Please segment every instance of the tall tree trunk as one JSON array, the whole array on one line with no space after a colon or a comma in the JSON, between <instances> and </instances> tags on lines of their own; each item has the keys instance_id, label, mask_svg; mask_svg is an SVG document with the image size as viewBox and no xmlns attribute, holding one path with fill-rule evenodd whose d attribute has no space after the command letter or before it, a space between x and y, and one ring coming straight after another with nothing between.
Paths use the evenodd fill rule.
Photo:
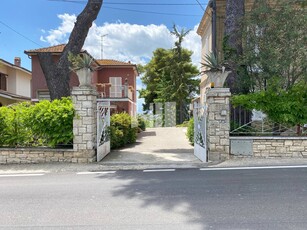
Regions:
<instances>
[{"instance_id":1,"label":"tall tree trunk","mask_svg":"<svg viewBox=\"0 0 307 230\"><path fill-rule=\"evenodd\" d=\"M71 53L75 55L79 54L83 46L89 30L93 22L97 17L102 5L103 0L88 0L88 2L84 9L78 16L73 29L70 35L69 40L62 53L58 62L55 63L52 57L52 53L39 53L38 56L39 61L47 82L47 84L50 94L51 100L58 99L70 95L70 86L69 88L70 72L69 65L68 54Z\"/></svg>"},{"instance_id":2,"label":"tall tree trunk","mask_svg":"<svg viewBox=\"0 0 307 230\"><path fill-rule=\"evenodd\" d=\"M184 113L183 102L184 101L180 100L179 111L179 124L182 124L184 120Z\"/></svg>"},{"instance_id":3,"label":"tall tree trunk","mask_svg":"<svg viewBox=\"0 0 307 230\"><path fill-rule=\"evenodd\" d=\"M69 76L70 74L69 63L65 66L62 67L58 65L54 61L51 53L38 53L38 58L46 80L48 89L49 89L51 100L58 99L62 97L70 96Z\"/></svg>"},{"instance_id":4,"label":"tall tree trunk","mask_svg":"<svg viewBox=\"0 0 307 230\"><path fill-rule=\"evenodd\" d=\"M175 70L174 79L177 88L182 88L183 80L186 77L184 67L179 63L182 63L182 51L183 51L182 47L182 43L185 37L192 30L188 30L182 29L179 32L176 26L177 25L173 25L173 31L171 31L171 34L175 35L178 40L175 43L175 47L173 50L175 54L175 59L174 61L179 64L177 69ZM184 123L183 122L185 118L184 109L184 104L186 101L186 97L182 97L183 93L184 94L182 90L178 90L180 91L177 91L177 96L176 96L179 102L178 109L178 120L177 118L178 124Z\"/></svg>"},{"instance_id":5,"label":"tall tree trunk","mask_svg":"<svg viewBox=\"0 0 307 230\"><path fill-rule=\"evenodd\" d=\"M241 75L245 67L237 65L237 59L241 56L243 52L242 43L242 37L240 20L244 17L245 11L245 0L227 0L226 7L225 27L224 32L224 55L225 59L229 65L231 72L226 79L226 83L230 90L232 94L241 93L248 93L248 87L246 87L240 79L240 76L237 71L241 71ZM236 119L232 122L242 125L249 122L251 118L251 112L242 110L239 108L232 108L231 112ZM244 114L248 115L248 117L242 116Z\"/></svg>"},{"instance_id":6,"label":"tall tree trunk","mask_svg":"<svg viewBox=\"0 0 307 230\"><path fill-rule=\"evenodd\" d=\"M225 25L224 35L226 52L224 54L227 61L232 71L229 75L227 79L227 84L230 89L232 93L238 93L238 77L237 73L238 67L236 63L237 58L241 55L243 51L242 46L242 36L240 32L241 28L240 27L240 20L244 15L245 11L245 7L244 0L227 0L226 10Z\"/></svg>"}]
</instances>

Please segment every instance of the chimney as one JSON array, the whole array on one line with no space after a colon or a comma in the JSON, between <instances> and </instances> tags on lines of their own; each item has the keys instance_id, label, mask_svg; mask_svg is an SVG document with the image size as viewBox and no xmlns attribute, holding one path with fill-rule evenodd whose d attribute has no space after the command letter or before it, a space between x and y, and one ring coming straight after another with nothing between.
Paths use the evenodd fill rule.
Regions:
<instances>
[{"instance_id":1,"label":"chimney","mask_svg":"<svg viewBox=\"0 0 307 230\"><path fill-rule=\"evenodd\" d=\"M14 65L19 66L20 68L21 64L21 58L19 57L15 57L14 60Z\"/></svg>"}]
</instances>

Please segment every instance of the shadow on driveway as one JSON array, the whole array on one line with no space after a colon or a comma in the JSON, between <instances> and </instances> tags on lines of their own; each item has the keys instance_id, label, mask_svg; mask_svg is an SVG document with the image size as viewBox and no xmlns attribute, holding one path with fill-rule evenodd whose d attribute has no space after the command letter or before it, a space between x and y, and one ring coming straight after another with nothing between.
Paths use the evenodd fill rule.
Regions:
<instances>
[{"instance_id":1,"label":"shadow on driveway","mask_svg":"<svg viewBox=\"0 0 307 230\"><path fill-rule=\"evenodd\" d=\"M193 154L194 150L193 146L189 144L185 134L186 130L185 128L167 127L169 128L151 128L139 134L138 138L136 143L129 145L124 148L120 149L112 150L110 154L104 158L101 164L115 163L122 164L128 163L141 164L154 164L159 163L164 164L168 163L172 164L181 163L201 163Z\"/></svg>"}]
</instances>

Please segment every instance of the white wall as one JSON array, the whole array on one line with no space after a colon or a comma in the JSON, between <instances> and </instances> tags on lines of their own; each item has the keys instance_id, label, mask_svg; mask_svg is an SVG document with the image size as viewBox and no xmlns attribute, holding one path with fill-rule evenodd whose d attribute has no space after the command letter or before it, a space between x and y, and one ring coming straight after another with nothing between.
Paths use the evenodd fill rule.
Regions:
<instances>
[{"instance_id":1,"label":"white wall","mask_svg":"<svg viewBox=\"0 0 307 230\"><path fill-rule=\"evenodd\" d=\"M25 71L12 66L8 65L5 63L0 63L0 72L7 75L7 92L27 97L31 97L31 81L32 75Z\"/></svg>"},{"instance_id":2,"label":"white wall","mask_svg":"<svg viewBox=\"0 0 307 230\"><path fill-rule=\"evenodd\" d=\"M19 95L29 97L31 97L31 75L23 71L17 70L16 70L17 75L16 80L16 94Z\"/></svg>"},{"instance_id":3,"label":"white wall","mask_svg":"<svg viewBox=\"0 0 307 230\"><path fill-rule=\"evenodd\" d=\"M9 74L7 73L8 71L8 70L7 66L0 61L0 72L4 74Z\"/></svg>"},{"instance_id":4,"label":"white wall","mask_svg":"<svg viewBox=\"0 0 307 230\"><path fill-rule=\"evenodd\" d=\"M206 54L210 54L208 53L212 52L212 37L211 22L210 24L206 24L206 28L204 30L203 34L201 35L202 49L202 58L201 62L204 62L204 60L203 60ZM203 66L201 70L203 71L205 70Z\"/></svg>"},{"instance_id":5,"label":"white wall","mask_svg":"<svg viewBox=\"0 0 307 230\"><path fill-rule=\"evenodd\" d=\"M17 93L16 84L16 70L12 68L7 67L9 68L8 69L7 74L8 74L7 79L7 91L11 93L17 94L16 91Z\"/></svg>"}]
</instances>

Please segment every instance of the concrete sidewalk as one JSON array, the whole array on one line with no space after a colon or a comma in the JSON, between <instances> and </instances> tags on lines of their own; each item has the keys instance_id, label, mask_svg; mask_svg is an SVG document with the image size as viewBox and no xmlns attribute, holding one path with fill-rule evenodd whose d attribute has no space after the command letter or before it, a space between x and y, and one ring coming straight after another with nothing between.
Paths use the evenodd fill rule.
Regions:
<instances>
[{"instance_id":1,"label":"concrete sidewalk","mask_svg":"<svg viewBox=\"0 0 307 230\"><path fill-rule=\"evenodd\" d=\"M232 159L209 166L212 167L251 167L256 166L254 167L261 166L287 166L306 165L307 167L307 159L305 158L265 158L267 159L259 158L234 158L236 159Z\"/></svg>"},{"instance_id":2,"label":"concrete sidewalk","mask_svg":"<svg viewBox=\"0 0 307 230\"><path fill-rule=\"evenodd\" d=\"M39 164L22 164L0 165L0 174L11 173L67 172L99 171L112 170L136 170L164 168L198 168L213 167L217 168L222 167L242 167L265 166L284 166L307 165L307 159L295 159L291 158L287 159L282 159L278 158L272 159L240 158L231 159L223 162L215 162L203 163L196 158L193 153L193 146L190 145L185 135L186 129L184 128L156 128L154 129L149 129L145 132L141 133L136 143L125 148L113 151L101 162L88 164L57 163Z\"/></svg>"},{"instance_id":3,"label":"concrete sidewalk","mask_svg":"<svg viewBox=\"0 0 307 230\"><path fill-rule=\"evenodd\" d=\"M307 159L259 159L251 158L249 159L239 158L225 161L218 164L208 163L203 163L195 164L191 163L167 164L158 163L146 164L123 164L105 165L97 163L85 164L61 163L39 164L22 164L0 165L0 174L25 173L55 173L78 172L92 172L99 171L122 170L135 170L154 169L173 168L178 169L201 168L226 168L241 167L284 166L300 166L305 165L307 168Z\"/></svg>"}]
</instances>

